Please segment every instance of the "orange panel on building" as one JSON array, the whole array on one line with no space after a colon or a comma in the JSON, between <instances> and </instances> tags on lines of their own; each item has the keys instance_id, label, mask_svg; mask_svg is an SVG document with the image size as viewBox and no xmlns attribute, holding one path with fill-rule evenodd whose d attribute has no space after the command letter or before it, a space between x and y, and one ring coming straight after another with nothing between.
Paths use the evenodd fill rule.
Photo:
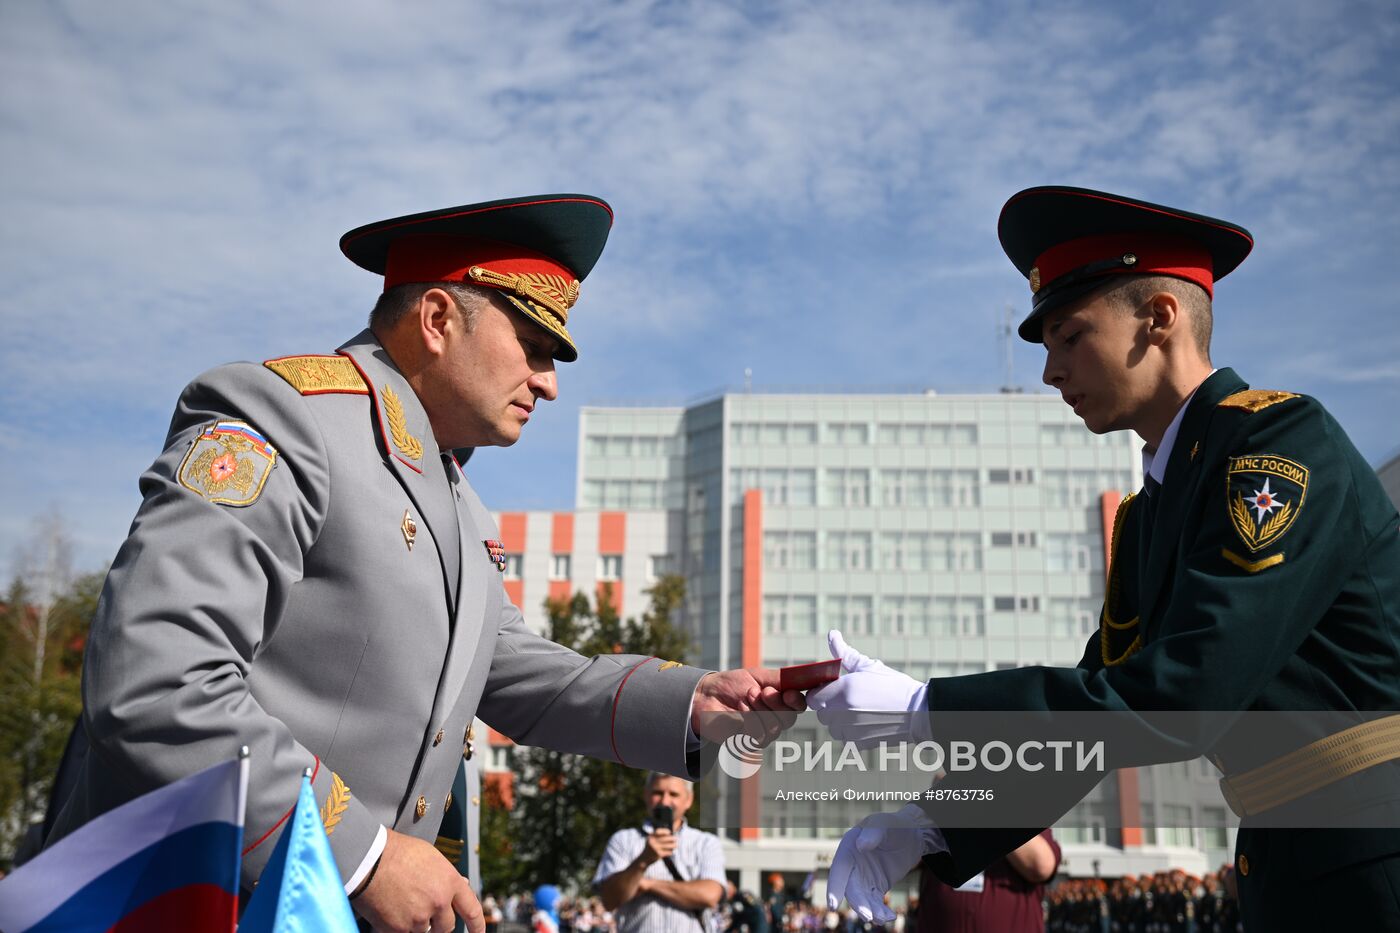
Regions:
<instances>
[{"instance_id":1,"label":"orange panel on building","mask_svg":"<svg viewBox=\"0 0 1400 933\"><path fill-rule=\"evenodd\" d=\"M756 667L762 663L762 567L763 549L762 496L761 489L745 490L743 501L742 620L741 664L745 667ZM759 783L756 775L740 782L740 840L756 840L759 836L758 818L759 812Z\"/></svg>"},{"instance_id":2,"label":"orange panel on building","mask_svg":"<svg viewBox=\"0 0 1400 933\"><path fill-rule=\"evenodd\" d=\"M573 551L574 533L574 514L565 512L557 512L552 515L551 542L552 554L568 554Z\"/></svg>"},{"instance_id":3,"label":"orange panel on building","mask_svg":"<svg viewBox=\"0 0 1400 933\"><path fill-rule=\"evenodd\" d=\"M566 580L554 580L549 582L548 596L549 600L564 601L571 599L573 594L570 581Z\"/></svg>"},{"instance_id":4,"label":"orange panel on building","mask_svg":"<svg viewBox=\"0 0 1400 933\"><path fill-rule=\"evenodd\" d=\"M626 539L626 512L600 512L599 516L598 537L598 555L622 555L625 549ZM623 613L623 597L621 580L611 581L611 602L620 618ZM597 590L597 597L600 603L604 598L605 582L599 582Z\"/></svg>"},{"instance_id":5,"label":"orange panel on building","mask_svg":"<svg viewBox=\"0 0 1400 933\"><path fill-rule=\"evenodd\" d=\"M598 553L603 554L622 554L625 548L626 532L626 512L600 512L599 519Z\"/></svg>"},{"instance_id":6,"label":"orange panel on building","mask_svg":"<svg viewBox=\"0 0 1400 933\"><path fill-rule=\"evenodd\" d=\"M500 524L501 541L507 553L524 554L526 539L526 513L515 512L501 513Z\"/></svg>"},{"instance_id":7,"label":"orange panel on building","mask_svg":"<svg viewBox=\"0 0 1400 933\"><path fill-rule=\"evenodd\" d=\"M742 620L742 667L760 666L762 659L762 623L761 619L762 599L762 563L763 553L762 490L752 489L744 492L743 507Z\"/></svg>"}]
</instances>

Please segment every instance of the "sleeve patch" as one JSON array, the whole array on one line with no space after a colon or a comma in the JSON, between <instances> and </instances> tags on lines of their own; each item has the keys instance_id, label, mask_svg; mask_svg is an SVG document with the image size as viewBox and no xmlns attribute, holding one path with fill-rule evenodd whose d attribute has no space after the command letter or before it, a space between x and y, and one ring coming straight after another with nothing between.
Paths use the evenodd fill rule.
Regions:
<instances>
[{"instance_id":1,"label":"sleeve patch","mask_svg":"<svg viewBox=\"0 0 1400 933\"><path fill-rule=\"evenodd\" d=\"M1309 477L1309 469L1293 461L1276 455L1260 454L1230 458L1227 473L1227 509L1234 531L1251 554L1275 544L1291 528L1301 511L1305 500Z\"/></svg>"},{"instance_id":2,"label":"sleeve patch","mask_svg":"<svg viewBox=\"0 0 1400 933\"><path fill-rule=\"evenodd\" d=\"M351 360L343 356L308 355L266 360L263 365L280 376L303 395L344 393L368 395L368 388Z\"/></svg>"},{"instance_id":3,"label":"sleeve patch","mask_svg":"<svg viewBox=\"0 0 1400 933\"><path fill-rule=\"evenodd\" d=\"M180 467L178 475L180 484L211 502L239 507L250 505L258 499L277 459L277 452L266 438L244 421L221 421L208 426L195 440Z\"/></svg>"},{"instance_id":4,"label":"sleeve patch","mask_svg":"<svg viewBox=\"0 0 1400 933\"><path fill-rule=\"evenodd\" d=\"M1227 397L1218 403L1219 407L1231 408L1254 413L1278 403L1291 399L1300 397L1296 394L1277 390L1243 390Z\"/></svg>"}]
</instances>

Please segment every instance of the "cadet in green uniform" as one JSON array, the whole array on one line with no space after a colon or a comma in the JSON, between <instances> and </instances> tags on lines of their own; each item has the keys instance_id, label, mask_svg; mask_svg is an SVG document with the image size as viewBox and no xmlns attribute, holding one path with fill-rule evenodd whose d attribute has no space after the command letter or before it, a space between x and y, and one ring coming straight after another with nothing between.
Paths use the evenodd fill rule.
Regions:
<instances>
[{"instance_id":1,"label":"cadet in green uniform","mask_svg":"<svg viewBox=\"0 0 1400 933\"><path fill-rule=\"evenodd\" d=\"M1253 389L1231 369L1214 369L1209 353L1214 283L1241 263L1253 245L1248 231L1223 221L1101 192L1055 187L1024 190L1005 204L998 227L1002 245L1033 291L1033 310L1018 331L1047 349L1044 377L1095 433L1132 429L1144 439L1144 490L1120 506L1102 623L1076 668L1026 668L918 683L853 650L834 632L831 646L850 674L809 697L809 704L840 739L840 711L929 709L936 738L939 713L980 710L1148 712L1166 710L1383 712L1400 710L1400 520L1374 473L1320 402L1286 391ZM1368 725L1291 749L1287 759L1237 761L1243 726L1233 716L1201 717L1192 733L1165 736L1152 751L1158 761L1210 753L1223 768L1226 800L1243 819L1237 842L1238 887L1246 930L1400 929L1400 716L1372 717ZM849 831L833 862L829 894L881 919L889 915L877 898L920 858L946 883L959 884L1034 831L939 829L913 806ZM1269 812L1328 784L1357 800L1374 829L1265 829ZM919 832L886 832L893 824Z\"/></svg>"}]
</instances>

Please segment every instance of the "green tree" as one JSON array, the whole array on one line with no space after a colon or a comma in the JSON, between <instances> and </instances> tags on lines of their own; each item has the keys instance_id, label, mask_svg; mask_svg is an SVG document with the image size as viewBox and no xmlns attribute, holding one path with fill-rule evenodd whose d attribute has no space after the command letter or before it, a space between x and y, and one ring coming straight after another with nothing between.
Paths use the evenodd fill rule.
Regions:
<instances>
[{"instance_id":1,"label":"green tree","mask_svg":"<svg viewBox=\"0 0 1400 933\"><path fill-rule=\"evenodd\" d=\"M83 648L105 574L95 573L78 577L45 598L20 579L13 581L0 608L0 862L10 862L26 828L43 817L49 791L70 731L81 709L80 685Z\"/></svg>"},{"instance_id":2,"label":"green tree","mask_svg":"<svg viewBox=\"0 0 1400 933\"><path fill-rule=\"evenodd\" d=\"M646 772L589 757L530 748L521 750L515 758L516 782L515 806L507 820L515 883L526 887L546 883L586 888L610 835L620 827L637 824L641 820ZM672 620L684 597L684 579L678 575L661 578L649 592L650 604L644 615L621 621L609 585L605 585L596 608L582 592L569 599L547 602L550 639L586 655L623 653L685 661L694 648L691 638ZM492 891L510 890L483 865L484 880ZM503 841L483 839L483 852Z\"/></svg>"}]
</instances>

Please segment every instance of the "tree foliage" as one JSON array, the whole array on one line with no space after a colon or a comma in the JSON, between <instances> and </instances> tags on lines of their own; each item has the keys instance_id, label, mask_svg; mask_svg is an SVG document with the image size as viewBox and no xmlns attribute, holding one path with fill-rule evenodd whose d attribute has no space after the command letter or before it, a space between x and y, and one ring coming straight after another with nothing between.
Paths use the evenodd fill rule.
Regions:
<instances>
[{"instance_id":1,"label":"tree foliage","mask_svg":"<svg viewBox=\"0 0 1400 933\"><path fill-rule=\"evenodd\" d=\"M486 890L501 892L548 883L585 890L610 835L621 827L638 824L643 819L646 772L588 757L532 748L519 750L515 759L516 787L514 810L483 814L482 867ZM671 618L684 599L684 579L678 575L661 578L648 593L651 602L644 616L621 621L607 587L595 608L582 592L569 600L548 601L549 638L586 656L621 652L684 661L693 651L692 640Z\"/></svg>"},{"instance_id":2,"label":"tree foliage","mask_svg":"<svg viewBox=\"0 0 1400 933\"><path fill-rule=\"evenodd\" d=\"M80 685L83 649L105 574L95 572L65 583L62 589L37 598L33 587L16 578L0 606L0 862L10 862L27 827L43 817L51 784L71 729L81 709Z\"/></svg>"}]
</instances>

